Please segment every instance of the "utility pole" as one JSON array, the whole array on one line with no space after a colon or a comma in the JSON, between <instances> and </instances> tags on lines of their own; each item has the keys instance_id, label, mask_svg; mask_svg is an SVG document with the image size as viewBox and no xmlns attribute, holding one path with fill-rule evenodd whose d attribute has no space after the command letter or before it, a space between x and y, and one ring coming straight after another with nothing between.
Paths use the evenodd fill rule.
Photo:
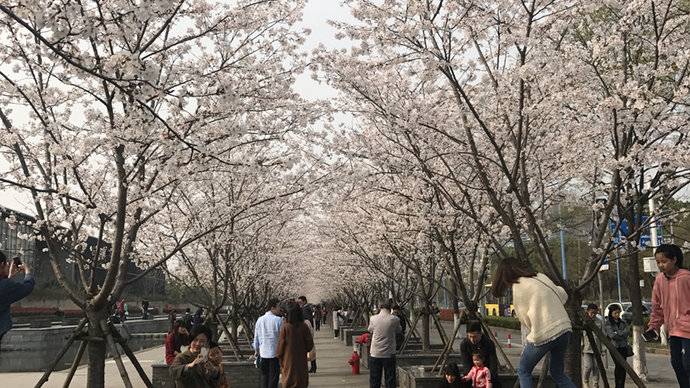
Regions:
<instances>
[{"instance_id":1,"label":"utility pole","mask_svg":"<svg viewBox=\"0 0 690 388\"><path fill-rule=\"evenodd\" d=\"M565 237L563 225L562 210L560 202L558 206L559 218L559 226L560 248L562 269L562 273L563 279L567 279L567 269L565 249Z\"/></svg>"}]
</instances>

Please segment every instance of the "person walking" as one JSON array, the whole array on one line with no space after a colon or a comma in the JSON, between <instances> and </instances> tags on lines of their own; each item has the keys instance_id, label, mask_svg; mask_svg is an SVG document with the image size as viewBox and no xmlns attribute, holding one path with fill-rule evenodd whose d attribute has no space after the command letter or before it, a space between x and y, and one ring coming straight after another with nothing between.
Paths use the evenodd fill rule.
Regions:
<instances>
[{"instance_id":1,"label":"person walking","mask_svg":"<svg viewBox=\"0 0 690 388\"><path fill-rule=\"evenodd\" d=\"M652 306L648 330L645 334L646 339L658 339L661 326L665 324L669 336L670 360L680 388L690 388L690 273L683 265L683 253L678 245L670 244L661 244L655 252L655 257L660 273L656 275L652 296Z\"/></svg>"},{"instance_id":2,"label":"person walking","mask_svg":"<svg viewBox=\"0 0 690 388\"><path fill-rule=\"evenodd\" d=\"M310 369L309 367L308 373L316 373L317 368L316 361L316 353L315 344L314 347L308 351L307 356L307 360L310 364ZM315 332L314 328L309 320L305 319L304 322L307 325L312 336L312 338L315 338Z\"/></svg>"},{"instance_id":3,"label":"person walking","mask_svg":"<svg viewBox=\"0 0 690 388\"><path fill-rule=\"evenodd\" d=\"M626 358L632 356L632 349L627 341L630 334L630 329L626 323L620 318L622 310L620 305L614 304L609 307L609 311L607 319L605 323L605 333L612 341L614 345L623 358ZM615 366L614 371L615 388L625 388L626 372L624 365L620 363L614 358L614 362Z\"/></svg>"},{"instance_id":4,"label":"person walking","mask_svg":"<svg viewBox=\"0 0 690 388\"><path fill-rule=\"evenodd\" d=\"M313 328L314 326L314 310L313 306L309 303L307 302L307 298L304 296L300 296L297 300L298 305L302 308L302 312L305 320L306 318L311 324Z\"/></svg>"},{"instance_id":5,"label":"person walking","mask_svg":"<svg viewBox=\"0 0 690 388\"><path fill-rule=\"evenodd\" d=\"M333 322L334 338L338 339L339 335L339 328L341 324L342 320L341 312L339 307L335 307L332 312Z\"/></svg>"},{"instance_id":6,"label":"person walking","mask_svg":"<svg viewBox=\"0 0 690 388\"><path fill-rule=\"evenodd\" d=\"M268 306L268 310L263 316L259 317L255 325L253 345L258 362L260 373L260 388L277 388L279 383L280 367L277 355L277 350L280 332L283 321L278 299L271 299Z\"/></svg>"},{"instance_id":7,"label":"person walking","mask_svg":"<svg viewBox=\"0 0 690 388\"><path fill-rule=\"evenodd\" d=\"M386 301L379 305L380 309L379 313L371 318L367 331L371 333L369 365L370 373L370 388L380 388L383 377L385 373L385 388L396 388L396 335L402 331L399 318L391 313L391 307Z\"/></svg>"},{"instance_id":8,"label":"person walking","mask_svg":"<svg viewBox=\"0 0 690 388\"><path fill-rule=\"evenodd\" d=\"M28 296L34 290L35 282L31 268L25 263L15 267L15 260L8 261L4 253L0 252L0 346L4 336L12 327L12 322L10 308L12 304ZM22 271L24 272L24 279L20 281L11 280L13 276Z\"/></svg>"},{"instance_id":9,"label":"person walking","mask_svg":"<svg viewBox=\"0 0 690 388\"><path fill-rule=\"evenodd\" d=\"M503 297L508 289L512 289L514 309L523 329L528 332L517 370L521 388L533 388L532 372L537 364L546 354L550 354L549 373L559 388L575 388L574 384L564 372L565 352L572 334L572 325L564 306L568 296L563 288L554 284L546 275L529 270L514 258L510 257L500 261L495 271L492 286L492 292L495 297Z\"/></svg>"},{"instance_id":10,"label":"person walking","mask_svg":"<svg viewBox=\"0 0 690 388\"><path fill-rule=\"evenodd\" d=\"M321 307L317 305L314 309L314 330L316 331L320 331L321 324L322 318L322 311Z\"/></svg>"},{"instance_id":11,"label":"person walking","mask_svg":"<svg viewBox=\"0 0 690 388\"><path fill-rule=\"evenodd\" d=\"M307 354L314 346L314 342L308 326L304 322L304 318L302 310L298 304L292 301L286 305L287 315L286 321L281 326L277 352L281 368L282 388L303 388L308 387L309 378L307 370Z\"/></svg>"},{"instance_id":12,"label":"person walking","mask_svg":"<svg viewBox=\"0 0 690 388\"><path fill-rule=\"evenodd\" d=\"M189 346L189 331L182 320L177 320L170 331L165 335L165 360L167 365L171 365L177 355L182 353L181 346Z\"/></svg>"},{"instance_id":13,"label":"person walking","mask_svg":"<svg viewBox=\"0 0 690 388\"><path fill-rule=\"evenodd\" d=\"M583 334L582 341L582 365L583 387L588 388L599 388L599 368L595 358L594 348L586 335ZM588 305L585 314L585 319L592 320L596 326L603 331L603 323L597 314L598 314L599 309L597 305L592 303ZM598 341L595 337L595 342L597 347L601 355L601 348Z\"/></svg>"}]
</instances>

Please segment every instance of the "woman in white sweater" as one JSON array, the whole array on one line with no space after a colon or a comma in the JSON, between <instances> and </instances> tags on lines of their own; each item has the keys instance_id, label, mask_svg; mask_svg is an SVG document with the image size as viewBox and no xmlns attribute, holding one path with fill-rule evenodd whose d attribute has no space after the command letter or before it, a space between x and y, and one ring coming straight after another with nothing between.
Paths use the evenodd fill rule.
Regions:
<instances>
[{"instance_id":1,"label":"woman in white sweater","mask_svg":"<svg viewBox=\"0 0 690 388\"><path fill-rule=\"evenodd\" d=\"M521 388L533 388L533 381L532 372L536 365L547 353L551 354L549 372L558 387L575 388L573 383L564 372L564 364L565 352L572 333L571 322L564 307L567 300L567 295L563 288L556 285L545 275L528 270L517 260L513 258L506 258L499 263L494 276L492 287L492 293L497 297L504 296L508 288L512 289L514 311L523 329L528 332L517 370Z\"/></svg>"}]
</instances>

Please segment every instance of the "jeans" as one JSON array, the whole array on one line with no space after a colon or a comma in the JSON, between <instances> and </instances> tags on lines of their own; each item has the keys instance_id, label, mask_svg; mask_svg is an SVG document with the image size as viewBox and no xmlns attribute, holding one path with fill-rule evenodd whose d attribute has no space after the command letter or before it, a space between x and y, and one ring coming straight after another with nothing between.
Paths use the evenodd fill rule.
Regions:
<instances>
[{"instance_id":1,"label":"jeans","mask_svg":"<svg viewBox=\"0 0 690 388\"><path fill-rule=\"evenodd\" d=\"M594 353L583 353L582 368L584 386L591 388L598 388L599 384L599 369L595 357Z\"/></svg>"},{"instance_id":2,"label":"jeans","mask_svg":"<svg viewBox=\"0 0 690 388\"><path fill-rule=\"evenodd\" d=\"M320 331L321 324L321 320L320 319L316 319L318 320L315 320L315 331Z\"/></svg>"},{"instance_id":3,"label":"jeans","mask_svg":"<svg viewBox=\"0 0 690 388\"><path fill-rule=\"evenodd\" d=\"M278 388L279 383L280 369L279 358L262 358L260 365L260 388Z\"/></svg>"},{"instance_id":4,"label":"jeans","mask_svg":"<svg viewBox=\"0 0 690 388\"><path fill-rule=\"evenodd\" d=\"M532 372L539 361L548 353L550 353L550 358L549 373L559 388L576 388L572 381L564 374L564 365L565 351L567 347L572 333L566 332L555 339L549 342L539 346L527 342L523 350L519 363L517 371L521 388L533 388L533 382Z\"/></svg>"},{"instance_id":5,"label":"jeans","mask_svg":"<svg viewBox=\"0 0 690 388\"><path fill-rule=\"evenodd\" d=\"M380 388L382 380L383 374L385 374L385 388L394 388L397 386L396 373L396 361L395 356L388 358L371 357L370 355L369 360L370 384L370 388Z\"/></svg>"},{"instance_id":6,"label":"jeans","mask_svg":"<svg viewBox=\"0 0 690 388\"><path fill-rule=\"evenodd\" d=\"M337 338L339 335L339 329L334 329L334 338Z\"/></svg>"},{"instance_id":7,"label":"jeans","mask_svg":"<svg viewBox=\"0 0 690 388\"><path fill-rule=\"evenodd\" d=\"M690 339L673 336L669 338L669 343L671 360L671 364L675 372L678 383L680 388L690 388Z\"/></svg>"}]
</instances>

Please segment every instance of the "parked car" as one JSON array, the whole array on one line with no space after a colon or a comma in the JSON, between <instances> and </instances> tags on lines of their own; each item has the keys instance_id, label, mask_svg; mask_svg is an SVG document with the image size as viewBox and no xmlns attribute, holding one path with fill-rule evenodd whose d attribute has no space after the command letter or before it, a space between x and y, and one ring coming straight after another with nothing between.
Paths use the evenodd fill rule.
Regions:
<instances>
[{"instance_id":1,"label":"parked car","mask_svg":"<svg viewBox=\"0 0 690 388\"><path fill-rule=\"evenodd\" d=\"M622 308L621 320L622 318L626 323L630 323L632 320L632 302L623 302L621 303L616 302L608 304L604 312L604 316L608 318L609 307L615 304L620 305ZM651 310L651 302L646 301L642 301L642 313L643 317L649 317Z\"/></svg>"}]
</instances>

